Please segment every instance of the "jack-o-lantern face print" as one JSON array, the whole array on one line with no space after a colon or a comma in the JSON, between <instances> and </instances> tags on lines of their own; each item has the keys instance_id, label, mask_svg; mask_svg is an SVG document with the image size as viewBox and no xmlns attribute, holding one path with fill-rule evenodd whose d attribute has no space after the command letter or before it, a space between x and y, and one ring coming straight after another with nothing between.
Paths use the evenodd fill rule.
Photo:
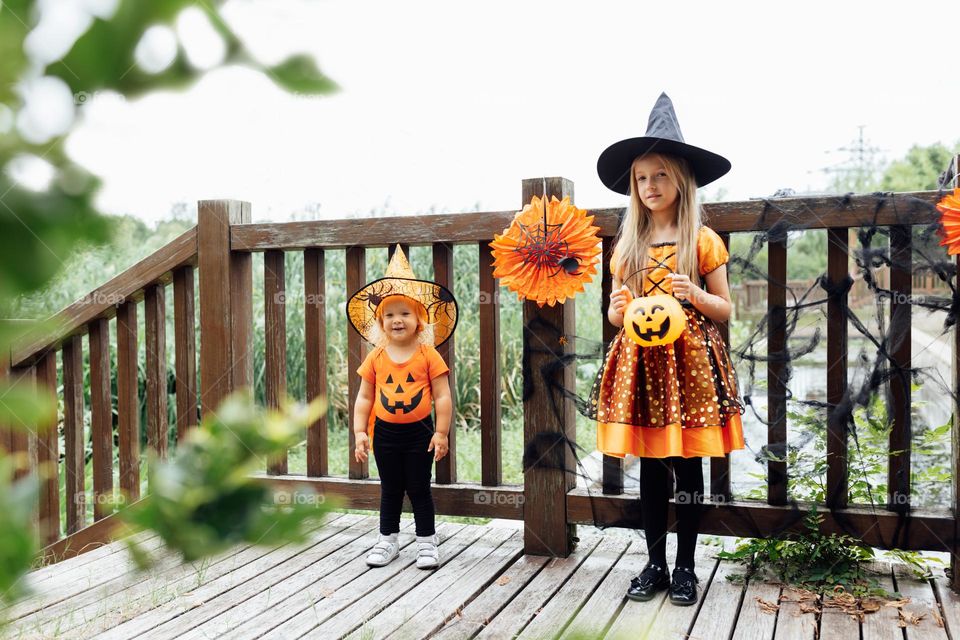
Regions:
<instances>
[{"instance_id":1,"label":"jack-o-lantern face print","mask_svg":"<svg viewBox=\"0 0 960 640\"><path fill-rule=\"evenodd\" d=\"M624 315L624 328L629 337L643 347L659 346L673 343L686 329L686 316L679 301L671 295L661 294L658 295L634 298L629 304Z\"/></svg>"},{"instance_id":2,"label":"jack-o-lantern face print","mask_svg":"<svg viewBox=\"0 0 960 640\"><path fill-rule=\"evenodd\" d=\"M391 414L396 415L399 413L408 414L415 410L420 404L423 398L423 388L421 387L419 391L411 397L408 392L405 392L402 383L398 382L388 397L387 392L391 388L386 386L381 386L380 391L380 401L383 408ZM408 373L405 381L408 385L414 382L412 374ZM392 374L387 377L385 382L392 387L394 383Z\"/></svg>"}]
</instances>

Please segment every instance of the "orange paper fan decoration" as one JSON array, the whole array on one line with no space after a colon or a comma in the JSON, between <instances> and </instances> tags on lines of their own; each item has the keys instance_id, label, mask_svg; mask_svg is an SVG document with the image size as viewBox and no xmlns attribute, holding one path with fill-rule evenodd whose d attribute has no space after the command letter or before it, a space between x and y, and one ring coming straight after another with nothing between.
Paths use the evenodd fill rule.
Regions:
<instances>
[{"instance_id":1,"label":"orange paper fan decoration","mask_svg":"<svg viewBox=\"0 0 960 640\"><path fill-rule=\"evenodd\" d=\"M500 279L502 285L517 293L519 298L535 301L540 306L562 303L584 289L584 285L592 280L601 252L601 241L598 235L599 227L592 225L594 217L586 215L586 211L577 208L566 198L559 202L555 196L549 202L534 196L530 204L517 214L509 227L490 244L494 261L494 276Z\"/></svg>"},{"instance_id":2,"label":"orange paper fan decoration","mask_svg":"<svg viewBox=\"0 0 960 640\"><path fill-rule=\"evenodd\" d=\"M941 213L941 221L942 229L939 233L943 239L939 245L948 247L948 255L953 255L960 254L960 188L957 188L950 194L945 195L936 206Z\"/></svg>"}]
</instances>

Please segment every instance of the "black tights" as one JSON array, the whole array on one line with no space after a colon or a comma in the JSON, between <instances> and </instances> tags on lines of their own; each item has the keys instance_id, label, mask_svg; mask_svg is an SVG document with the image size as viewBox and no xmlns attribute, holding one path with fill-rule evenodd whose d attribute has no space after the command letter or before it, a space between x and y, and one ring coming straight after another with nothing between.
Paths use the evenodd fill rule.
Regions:
<instances>
[{"instance_id":1,"label":"black tights","mask_svg":"<svg viewBox=\"0 0 960 640\"><path fill-rule=\"evenodd\" d=\"M398 533L404 494L409 497L413 510L417 537L435 535L435 512L431 489L431 478L434 454L427 451L432 433L432 424L427 422L395 426L378 421L374 430L373 449L381 481L380 534L387 535Z\"/></svg>"},{"instance_id":2,"label":"black tights","mask_svg":"<svg viewBox=\"0 0 960 640\"><path fill-rule=\"evenodd\" d=\"M693 569L704 487L701 458L688 458L675 457L666 459L642 458L640 465L640 480L641 510L650 562L666 569L666 545L668 502L673 492L673 484L670 472L671 464L676 477L677 553L676 566Z\"/></svg>"}]
</instances>

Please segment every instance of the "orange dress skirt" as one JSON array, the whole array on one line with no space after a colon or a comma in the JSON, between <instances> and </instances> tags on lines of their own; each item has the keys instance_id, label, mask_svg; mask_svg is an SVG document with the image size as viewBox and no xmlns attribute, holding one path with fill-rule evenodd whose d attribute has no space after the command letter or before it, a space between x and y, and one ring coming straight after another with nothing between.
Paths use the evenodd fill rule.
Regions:
<instances>
[{"instance_id":1,"label":"orange dress skirt","mask_svg":"<svg viewBox=\"0 0 960 640\"><path fill-rule=\"evenodd\" d=\"M736 374L723 339L716 325L692 307L685 307L688 327L673 344L642 348L621 330L610 344L591 391L589 408L597 421L597 447L604 454L621 458L626 455L655 458L720 456L745 446L741 418L744 408L738 398Z\"/></svg>"}]
</instances>

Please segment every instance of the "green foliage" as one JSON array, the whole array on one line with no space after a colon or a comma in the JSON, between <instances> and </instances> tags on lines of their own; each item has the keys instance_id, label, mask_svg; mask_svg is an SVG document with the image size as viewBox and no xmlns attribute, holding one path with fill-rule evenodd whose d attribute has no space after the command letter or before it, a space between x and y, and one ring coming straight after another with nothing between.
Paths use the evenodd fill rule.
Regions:
<instances>
[{"instance_id":1,"label":"green foliage","mask_svg":"<svg viewBox=\"0 0 960 640\"><path fill-rule=\"evenodd\" d=\"M719 558L747 563L747 576L775 577L785 583L799 586L820 593L831 592L838 586L857 596L882 593L877 581L866 573L863 563L874 558L873 550L851 536L834 534L826 535L820 532L821 518L814 507L805 518L803 533L789 533L779 538L751 539L741 542L733 552L718 552Z\"/></svg>"},{"instance_id":2,"label":"green foliage","mask_svg":"<svg viewBox=\"0 0 960 640\"><path fill-rule=\"evenodd\" d=\"M941 143L937 143L927 146L915 145L911 147L904 158L891 163L884 173L880 182L883 191L903 191L934 190L938 188L939 175L947 168L951 161L960 151L960 140L951 148Z\"/></svg>"},{"instance_id":3,"label":"green foliage","mask_svg":"<svg viewBox=\"0 0 960 640\"><path fill-rule=\"evenodd\" d=\"M4 517L4 524L0 528L0 608L13 603L25 593L25 585L19 578L30 569L37 550L37 541L31 523L39 489L39 481L36 476L29 476L16 482L13 481L14 461L10 458L0 457L0 512ZM0 613L0 627L2 625L4 614Z\"/></svg>"},{"instance_id":4,"label":"green foliage","mask_svg":"<svg viewBox=\"0 0 960 640\"><path fill-rule=\"evenodd\" d=\"M214 415L206 417L198 429L194 429L171 461L162 462L152 458L149 465L149 497L121 512L121 519L136 528L156 531L169 549L179 552L187 562L217 554L238 543L273 545L303 541L307 533L304 524L324 516L332 507L323 496L310 493L291 495L252 478L251 474L263 467L266 459L291 447L324 409L318 401L305 408L290 407L282 412L262 410L255 406L249 396L235 395L226 399ZM149 563L146 553L133 542L128 542L139 563Z\"/></svg>"}]
</instances>

